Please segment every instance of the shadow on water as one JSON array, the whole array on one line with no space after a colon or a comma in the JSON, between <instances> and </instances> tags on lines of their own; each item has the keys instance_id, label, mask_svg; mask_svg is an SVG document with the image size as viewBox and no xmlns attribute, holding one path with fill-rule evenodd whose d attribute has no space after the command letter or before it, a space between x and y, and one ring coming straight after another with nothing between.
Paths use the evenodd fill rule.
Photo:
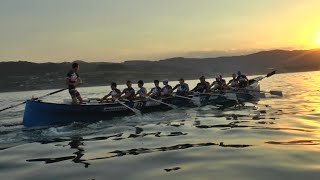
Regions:
<instances>
[{"instance_id":1,"label":"shadow on water","mask_svg":"<svg viewBox=\"0 0 320 180\"><path fill-rule=\"evenodd\" d=\"M202 143L196 143L192 144L188 143L184 144L179 144L171 146L166 146L154 148L138 148L126 150L117 150L106 152L107 156L91 158L92 159L82 159L85 151L82 146L84 146L84 141L90 141L94 139L72 138L72 139L67 146L73 149L77 149L77 151L73 153L75 155L52 158L45 158L29 159L25 161L30 162L43 162L47 164L56 163L64 161L70 160L75 163L79 163L84 164L84 168L88 168L92 161L99 160L114 158L133 155L135 156L138 155L151 153L182 150L192 148L207 147L211 146L215 146L229 148L246 148L252 146L247 144L224 144L223 142L217 143L210 142ZM176 167L171 169L164 170L168 172L178 170ZM120 135L115 135L111 137L118 137ZM106 139L110 138L111 136L104 138ZM103 140L100 137L99 140ZM49 142L43 142L45 144Z\"/></svg>"},{"instance_id":2,"label":"shadow on water","mask_svg":"<svg viewBox=\"0 0 320 180\"><path fill-rule=\"evenodd\" d=\"M47 164L60 162L68 160L70 160L75 163L80 163L84 164L84 168L88 168L90 164L91 163L85 162L81 159L84 154L85 150L80 146L84 146L81 136L76 138L72 138L72 142L71 140L68 145L71 149L76 149L77 151L73 153L75 155L69 156L60 157L54 158L44 158L25 160L28 162L44 162Z\"/></svg>"},{"instance_id":3,"label":"shadow on water","mask_svg":"<svg viewBox=\"0 0 320 180\"><path fill-rule=\"evenodd\" d=\"M280 142L274 141L270 141L264 143L270 144L277 145L320 145L320 140L293 140L295 141Z\"/></svg>"}]
</instances>

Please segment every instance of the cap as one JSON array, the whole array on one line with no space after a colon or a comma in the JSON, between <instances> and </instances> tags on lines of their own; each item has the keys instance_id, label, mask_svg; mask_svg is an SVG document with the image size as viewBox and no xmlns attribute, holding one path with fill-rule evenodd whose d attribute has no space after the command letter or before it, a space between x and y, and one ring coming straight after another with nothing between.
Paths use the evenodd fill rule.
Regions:
<instances>
[{"instance_id":1,"label":"cap","mask_svg":"<svg viewBox=\"0 0 320 180\"><path fill-rule=\"evenodd\" d=\"M185 80L182 78L180 78L178 81Z\"/></svg>"},{"instance_id":2,"label":"cap","mask_svg":"<svg viewBox=\"0 0 320 180\"><path fill-rule=\"evenodd\" d=\"M164 80L161 81L163 82L168 82L168 79L164 79Z\"/></svg>"},{"instance_id":3,"label":"cap","mask_svg":"<svg viewBox=\"0 0 320 180\"><path fill-rule=\"evenodd\" d=\"M205 79L205 76L202 76L198 79Z\"/></svg>"},{"instance_id":4,"label":"cap","mask_svg":"<svg viewBox=\"0 0 320 180\"><path fill-rule=\"evenodd\" d=\"M222 75L220 74L216 74L215 78L222 78Z\"/></svg>"}]
</instances>

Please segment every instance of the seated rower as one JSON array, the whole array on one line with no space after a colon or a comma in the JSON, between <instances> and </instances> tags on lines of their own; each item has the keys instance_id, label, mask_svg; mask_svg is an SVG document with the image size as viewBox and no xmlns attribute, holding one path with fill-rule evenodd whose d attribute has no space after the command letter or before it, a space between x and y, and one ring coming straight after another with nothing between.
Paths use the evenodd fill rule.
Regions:
<instances>
[{"instance_id":1,"label":"seated rower","mask_svg":"<svg viewBox=\"0 0 320 180\"><path fill-rule=\"evenodd\" d=\"M213 82L210 86L210 88L213 87L212 90L216 91L214 90L222 91L227 89L226 81L223 79L221 74L220 74L216 76L216 81Z\"/></svg>"},{"instance_id":2,"label":"seated rower","mask_svg":"<svg viewBox=\"0 0 320 180\"><path fill-rule=\"evenodd\" d=\"M238 78L237 76L238 84L239 88L244 88L248 86L249 85L249 81L247 77L245 76L247 75L242 74L239 70L238 72Z\"/></svg>"},{"instance_id":3,"label":"seated rower","mask_svg":"<svg viewBox=\"0 0 320 180\"><path fill-rule=\"evenodd\" d=\"M154 80L154 83L155 87L151 89L149 93L147 95L153 98L158 97L161 95L161 88L159 86L159 80Z\"/></svg>"},{"instance_id":4,"label":"seated rower","mask_svg":"<svg viewBox=\"0 0 320 180\"><path fill-rule=\"evenodd\" d=\"M102 101L114 101L120 97L121 93L121 92L118 88L117 90L117 85L114 81L112 84L111 82L111 87L112 91L108 94L106 95L101 99L99 100ZM111 97L111 98L108 97L112 96Z\"/></svg>"},{"instance_id":5,"label":"seated rower","mask_svg":"<svg viewBox=\"0 0 320 180\"><path fill-rule=\"evenodd\" d=\"M171 92L172 92L177 89L176 94L177 95L181 96L185 96L188 95L189 91L189 87L187 83L186 84L183 78L180 78L179 80L179 84L178 84L173 88Z\"/></svg>"},{"instance_id":6,"label":"seated rower","mask_svg":"<svg viewBox=\"0 0 320 180\"><path fill-rule=\"evenodd\" d=\"M122 96L119 98L124 99L131 101L135 98L135 91L132 87L132 85L131 81L128 80L126 84L127 86L128 87L124 89L121 94Z\"/></svg>"},{"instance_id":7,"label":"seated rower","mask_svg":"<svg viewBox=\"0 0 320 180\"><path fill-rule=\"evenodd\" d=\"M196 87L191 90L191 92L204 93L209 93L210 91L210 86L209 82L206 81L204 76L202 76L198 79L200 80L200 84L199 82Z\"/></svg>"},{"instance_id":8,"label":"seated rower","mask_svg":"<svg viewBox=\"0 0 320 180\"><path fill-rule=\"evenodd\" d=\"M237 76L234 72L232 75L232 79L227 83L227 87L232 90L234 90L238 88L238 81Z\"/></svg>"},{"instance_id":9,"label":"seated rower","mask_svg":"<svg viewBox=\"0 0 320 180\"><path fill-rule=\"evenodd\" d=\"M140 98L145 98L147 94L147 91L145 87L143 87L144 83L142 80L139 80L138 83L138 87L140 88L135 95L136 96L138 96Z\"/></svg>"},{"instance_id":10,"label":"seated rower","mask_svg":"<svg viewBox=\"0 0 320 180\"><path fill-rule=\"evenodd\" d=\"M164 86L161 90L161 96L170 96L171 95L172 87L168 84L168 80L166 79L167 80L163 80L163 84Z\"/></svg>"}]
</instances>

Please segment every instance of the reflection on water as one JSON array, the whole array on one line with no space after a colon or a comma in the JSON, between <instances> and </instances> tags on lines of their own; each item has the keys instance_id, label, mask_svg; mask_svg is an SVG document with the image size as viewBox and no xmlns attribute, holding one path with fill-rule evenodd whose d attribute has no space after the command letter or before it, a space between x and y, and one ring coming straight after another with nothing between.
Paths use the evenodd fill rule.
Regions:
<instances>
[{"instance_id":1,"label":"reflection on water","mask_svg":"<svg viewBox=\"0 0 320 180\"><path fill-rule=\"evenodd\" d=\"M23 107L0 114L0 174L8 179L107 179L164 179L208 179L213 176L220 179L320 179L319 165L320 159L318 155L320 142L319 124L320 110L320 92L318 88L320 84L320 72L308 72L276 75L264 80L261 88L266 91L273 90L282 90L284 94L283 98L268 95L267 98L255 103L245 103L243 107L232 107L222 110L214 106L195 107L190 109L185 108L136 116L118 118L88 124L76 123L65 126L60 126L44 128L26 129L21 125ZM38 92L12 93L0 94L0 99L5 102L9 102L14 96L21 100L35 93L40 94L46 94L47 90ZM105 87L79 89L85 97L101 96L106 92ZM69 95L61 93L49 98L47 100L57 102ZM197 81L189 81L190 86L196 85ZM147 88L152 86L148 83Z\"/></svg>"},{"instance_id":2,"label":"reflection on water","mask_svg":"<svg viewBox=\"0 0 320 180\"><path fill-rule=\"evenodd\" d=\"M85 169L86 168L91 164L86 162L85 162L80 158L84 155L84 151L86 151L80 146L84 146L83 141L82 143L82 138L72 138L72 141L67 145L69 145L71 149L76 149L77 151L73 153L76 156L69 156L53 158L44 158L25 160L28 162L34 162L41 161L46 163L47 164L51 163L55 163L68 160L72 160L75 163L80 163L84 164Z\"/></svg>"}]
</instances>

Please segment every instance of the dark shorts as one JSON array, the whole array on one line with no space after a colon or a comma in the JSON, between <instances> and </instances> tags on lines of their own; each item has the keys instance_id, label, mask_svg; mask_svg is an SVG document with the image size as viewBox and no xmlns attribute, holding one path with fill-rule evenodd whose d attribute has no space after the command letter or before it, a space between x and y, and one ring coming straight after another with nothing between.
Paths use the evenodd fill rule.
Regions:
<instances>
[{"instance_id":1,"label":"dark shorts","mask_svg":"<svg viewBox=\"0 0 320 180\"><path fill-rule=\"evenodd\" d=\"M70 94L72 98L80 96L80 93L75 89L69 89L69 94Z\"/></svg>"},{"instance_id":2,"label":"dark shorts","mask_svg":"<svg viewBox=\"0 0 320 180\"><path fill-rule=\"evenodd\" d=\"M243 88L247 87L247 82L239 82L238 86L240 87L238 88Z\"/></svg>"}]
</instances>

